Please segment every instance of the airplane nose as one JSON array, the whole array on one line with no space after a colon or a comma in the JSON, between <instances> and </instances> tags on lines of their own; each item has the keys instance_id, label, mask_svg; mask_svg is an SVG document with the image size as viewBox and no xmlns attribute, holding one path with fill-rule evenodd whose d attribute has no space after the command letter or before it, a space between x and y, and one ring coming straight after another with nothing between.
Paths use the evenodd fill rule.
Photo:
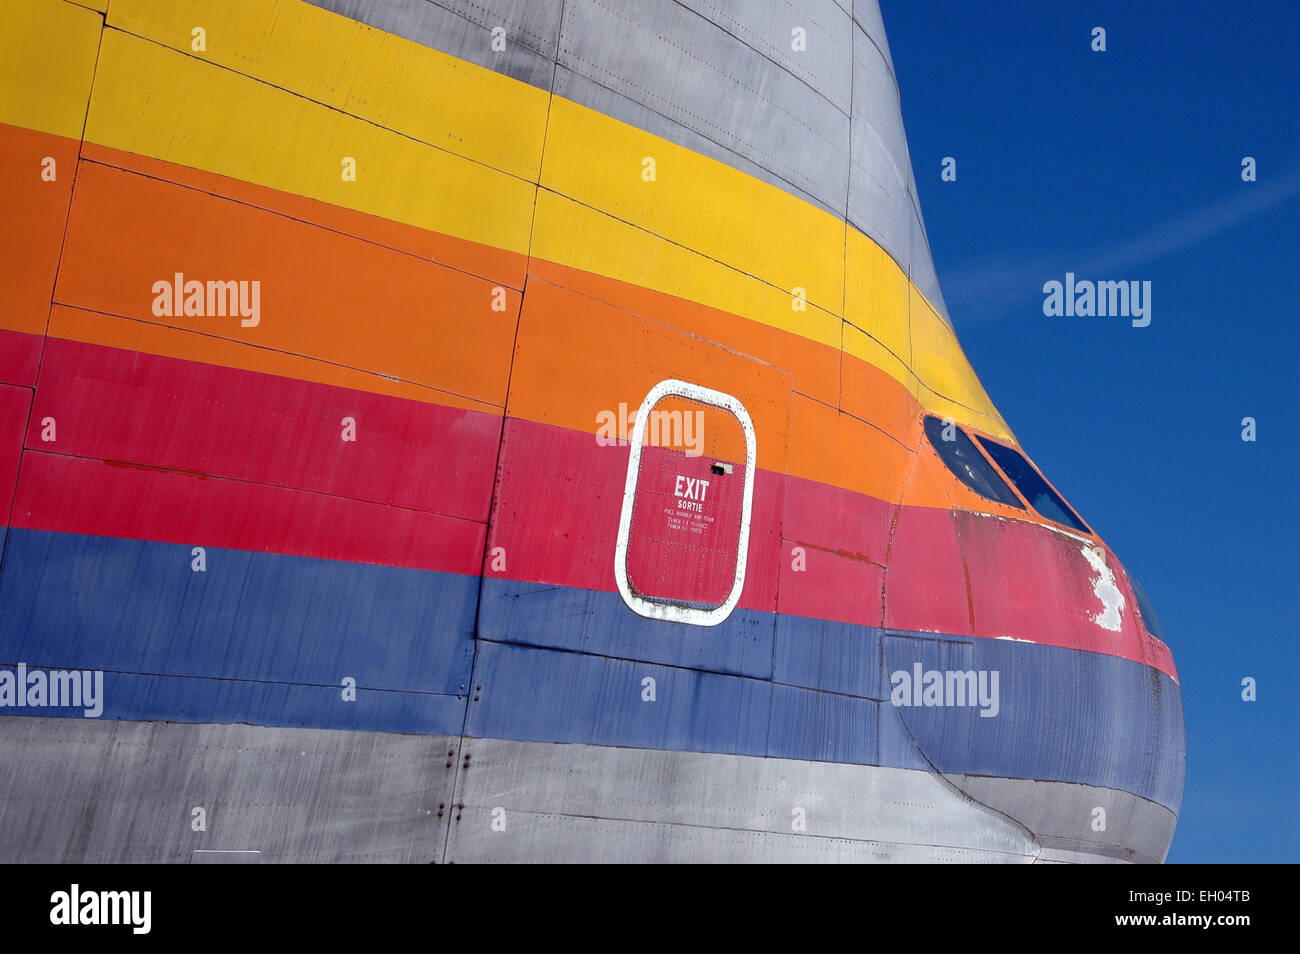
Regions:
<instances>
[{"instance_id":1,"label":"airplane nose","mask_svg":"<svg viewBox=\"0 0 1300 954\"><path fill-rule=\"evenodd\" d=\"M971 799L1019 822L1034 835L1042 860L1163 860L1172 841L1183 790L1185 741L1181 694L1173 659L1148 598L1105 544L1061 526L1049 526L1022 509L1020 518L962 511L905 510L896 525L887 589L883 690L895 692L881 717L937 771ZM939 679L950 679L988 684L989 705L957 706L939 694ZM924 690L928 683L935 687L928 702ZM997 706L992 705L995 673Z\"/></svg>"}]
</instances>

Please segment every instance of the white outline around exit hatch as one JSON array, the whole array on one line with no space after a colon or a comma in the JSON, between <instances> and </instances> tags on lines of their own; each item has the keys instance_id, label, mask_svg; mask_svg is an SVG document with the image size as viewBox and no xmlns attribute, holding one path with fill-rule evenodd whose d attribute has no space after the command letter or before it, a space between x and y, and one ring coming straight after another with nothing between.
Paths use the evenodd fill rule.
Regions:
<instances>
[{"instance_id":1,"label":"white outline around exit hatch","mask_svg":"<svg viewBox=\"0 0 1300 954\"><path fill-rule=\"evenodd\" d=\"M715 626L724 621L738 604L745 578L756 458L756 436L750 416L741 402L729 394L675 379L667 379L655 385L643 401L635 421L621 513L614 568L618 587L624 601L634 612L645 617L702 626ZM717 407L732 414L740 424L745 438L746 451L742 511L734 580L727 598L718 606L707 610L666 601L648 599L634 592L628 581L626 562L643 443L651 409L664 397L674 395Z\"/></svg>"}]
</instances>

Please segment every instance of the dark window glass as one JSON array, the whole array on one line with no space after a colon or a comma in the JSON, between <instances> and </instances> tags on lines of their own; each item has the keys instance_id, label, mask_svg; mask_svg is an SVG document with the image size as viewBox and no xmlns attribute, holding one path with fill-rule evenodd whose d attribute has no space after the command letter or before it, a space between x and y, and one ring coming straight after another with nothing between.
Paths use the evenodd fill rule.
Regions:
<instances>
[{"instance_id":1,"label":"dark window glass","mask_svg":"<svg viewBox=\"0 0 1300 954\"><path fill-rule=\"evenodd\" d=\"M950 429L953 440L943 440L944 421L935 417L926 417L924 427L928 438L939 456L950 470L968 487L983 497L1019 509L1024 509L1023 505L962 430L953 425Z\"/></svg>"},{"instance_id":2,"label":"dark window glass","mask_svg":"<svg viewBox=\"0 0 1300 954\"><path fill-rule=\"evenodd\" d=\"M1151 604L1141 584L1130 574L1128 578L1132 586L1137 601L1139 613L1143 623L1149 634L1167 644L1162 628Z\"/></svg>"},{"instance_id":3,"label":"dark window glass","mask_svg":"<svg viewBox=\"0 0 1300 954\"><path fill-rule=\"evenodd\" d=\"M1014 449L977 436L980 442L993 460L1012 481L1020 492L1039 513L1048 519L1074 528L1085 533L1092 533L1089 529L1067 504L1062 500L1027 459Z\"/></svg>"}]
</instances>

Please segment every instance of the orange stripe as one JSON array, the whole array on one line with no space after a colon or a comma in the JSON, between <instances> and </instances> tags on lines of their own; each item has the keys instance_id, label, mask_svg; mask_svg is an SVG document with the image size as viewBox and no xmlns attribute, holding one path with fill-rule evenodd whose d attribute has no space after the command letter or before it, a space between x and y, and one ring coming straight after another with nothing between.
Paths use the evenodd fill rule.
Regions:
<instances>
[{"instance_id":1,"label":"orange stripe","mask_svg":"<svg viewBox=\"0 0 1300 954\"><path fill-rule=\"evenodd\" d=\"M674 377L720 390L737 398L746 406L758 435L758 466L779 473L785 472L790 374L734 353L710 341L683 334L647 318L632 315L559 286L539 281L530 283L520 324L515 364L512 373L508 415L594 434L603 415L625 404L632 413L655 384Z\"/></svg>"},{"instance_id":2,"label":"orange stripe","mask_svg":"<svg viewBox=\"0 0 1300 954\"><path fill-rule=\"evenodd\" d=\"M897 502L911 474L908 503L1014 513L973 495L926 453L916 465L924 479L912 475L923 410L908 390L889 374L849 354L758 322L627 283L493 249L231 179L94 146L85 147L98 161L82 165L50 333L65 338L496 413L504 401L521 295L507 288L505 313L491 311L492 286L482 272L520 286L525 265L532 279L518 342L509 412L514 416L595 434L603 412L634 411L652 385L676 376L734 394L746 404L759 431L759 466ZM263 292L261 324L243 329L237 319L154 316L152 287L179 271L197 280L260 280ZM707 453L734 460L738 451L733 430L709 426ZM43 311L27 277L14 283ZM25 217L48 224L47 210L28 210ZM423 261L431 254L472 274Z\"/></svg>"},{"instance_id":3,"label":"orange stripe","mask_svg":"<svg viewBox=\"0 0 1300 954\"><path fill-rule=\"evenodd\" d=\"M0 310L0 328L27 333L44 334L76 166L78 141L0 123L0 206L3 210L3 225L0 229L0 288L4 289L4 305ZM45 157L54 159L54 182L41 179Z\"/></svg>"},{"instance_id":4,"label":"orange stripe","mask_svg":"<svg viewBox=\"0 0 1300 954\"><path fill-rule=\"evenodd\" d=\"M521 254L434 232L418 227L198 169L134 154L86 141L82 153L85 158L229 198L398 250L517 289L523 288L526 257Z\"/></svg>"},{"instance_id":5,"label":"orange stripe","mask_svg":"<svg viewBox=\"0 0 1300 954\"><path fill-rule=\"evenodd\" d=\"M804 337L701 304L615 279L534 258L529 265L530 275L569 288L633 314L644 315L664 324L702 338L720 343L740 353L750 355L793 372L795 390L832 405L838 403L841 353ZM899 383L890 379L898 391L904 391Z\"/></svg>"},{"instance_id":6,"label":"orange stripe","mask_svg":"<svg viewBox=\"0 0 1300 954\"><path fill-rule=\"evenodd\" d=\"M52 337L202 363L401 398L482 412L501 416L501 408L487 403L469 400L450 393L302 357L178 328L55 304L51 311L48 334Z\"/></svg>"},{"instance_id":7,"label":"orange stripe","mask_svg":"<svg viewBox=\"0 0 1300 954\"><path fill-rule=\"evenodd\" d=\"M531 280L521 317L508 411L510 416L592 433L604 412L617 412L620 402L635 411L645 394L660 380L681 377L734 395L748 408L758 436L758 466L773 472L789 474L893 502L902 501L905 488L911 505L948 509L950 505L1007 516L1027 514L978 497L954 478L928 448L915 452L925 411L913 401L908 418L911 449L874 425L792 391L789 373L736 353L726 343L697 338L660 322L689 325L688 315L698 306L662 295L660 306L637 315L563 287ZM791 336L790 347L812 347L811 342ZM549 265L546 273L552 277L565 274L559 266Z\"/></svg>"},{"instance_id":8,"label":"orange stripe","mask_svg":"<svg viewBox=\"0 0 1300 954\"><path fill-rule=\"evenodd\" d=\"M189 330L444 390L471 400L503 406L520 293L503 288L504 311L493 311L494 286L488 281L385 248L204 193L97 164L82 163L55 297L59 303ZM239 318L155 316L155 282L172 282L175 273L200 281L260 281L261 321L254 327L243 327Z\"/></svg>"}]
</instances>

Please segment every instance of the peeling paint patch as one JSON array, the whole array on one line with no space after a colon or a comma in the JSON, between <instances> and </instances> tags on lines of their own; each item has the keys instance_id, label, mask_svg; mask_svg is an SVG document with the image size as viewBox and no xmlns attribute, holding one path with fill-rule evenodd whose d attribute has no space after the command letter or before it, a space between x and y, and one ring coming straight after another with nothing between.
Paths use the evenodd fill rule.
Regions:
<instances>
[{"instance_id":1,"label":"peeling paint patch","mask_svg":"<svg viewBox=\"0 0 1300 954\"><path fill-rule=\"evenodd\" d=\"M1016 637L1008 635L1000 635L993 638L1000 640L1014 641L1033 644L1035 642L1030 639Z\"/></svg>"},{"instance_id":2,"label":"peeling paint patch","mask_svg":"<svg viewBox=\"0 0 1300 954\"><path fill-rule=\"evenodd\" d=\"M1121 632L1121 612L1126 604L1123 594L1116 584L1114 573L1106 564L1103 554L1092 546L1083 546L1081 552L1097 575L1093 583L1093 590L1103 605L1103 610L1090 618L1103 628L1115 632Z\"/></svg>"},{"instance_id":3,"label":"peeling paint patch","mask_svg":"<svg viewBox=\"0 0 1300 954\"><path fill-rule=\"evenodd\" d=\"M995 520L1002 522L1009 522L1009 518L1001 515L972 510L968 512L976 516L982 517Z\"/></svg>"}]
</instances>

